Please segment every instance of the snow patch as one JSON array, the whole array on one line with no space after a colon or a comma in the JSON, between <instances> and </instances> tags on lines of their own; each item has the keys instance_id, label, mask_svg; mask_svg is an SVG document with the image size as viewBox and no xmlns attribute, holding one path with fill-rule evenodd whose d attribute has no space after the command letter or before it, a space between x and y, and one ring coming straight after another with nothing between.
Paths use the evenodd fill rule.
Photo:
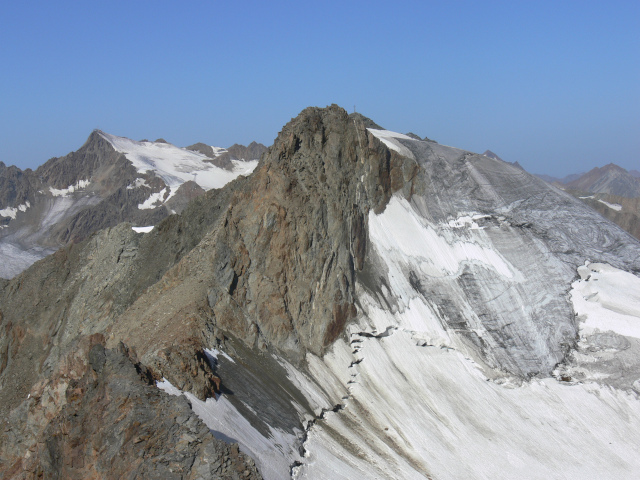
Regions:
<instances>
[{"instance_id":1,"label":"snow patch","mask_svg":"<svg viewBox=\"0 0 640 480\"><path fill-rule=\"evenodd\" d=\"M153 193L149 196L146 201L138 205L138 209L142 210L147 209L152 209L162 205L165 201L165 196L167 192L167 188L163 188L160 192ZM167 200L172 196L171 193L167 199Z\"/></svg>"},{"instance_id":2,"label":"snow patch","mask_svg":"<svg viewBox=\"0 0 640 480\"><path fill-rule=\"evenodd\" d=\"M194 181L204 189L220 188L240 175L245 175L251 173L257 164L258 160L247 162L234 162L234 167L231 171L219 168L208 161L209 157L203 154L166 143L146 142L137 142L124 137L120 137L104 133L100 133L102 137L109 141L116 151L123 153L140 174L152 171L161 178L173 192L183 183L190 180Z\"/></svg>"},{"instance_id":3,"label":"snow patch","mask_svg":"<svg viewBox=\"0 0 640 480\"><path fill-rule=\"evenodd\" d=\"M404 156L415 160L415 157L411 151L396 139L415 140L408 136L400 133L384 130L369 128L367 130L386 145L389 148Z\"/></svg>"},{"instance_id":4,"label":"snow patch","mask_svg":"<svg viewBox=\"0 0 640 480\"><path fill-rule=\"evenodd\" d=\"M132 227L132 231L133 230L138 233L148 233L152 231L154 227L155 226L145 226L143 227Z\"/></svg>"},{"instance_id":5,"label":"snow patch","mask_svg":"<svg viewBox=\"0 0 640 480\"><path fill-rule=\"evenodd\" d=\"M235 363L235 360L234 360L225 352L221 350L217 349L213 348L215 349L205 349L205 352L212 357L217 360L218 356L221 355L228 360L233 363Z\"/></svg>"},{"instance_id":6,"label":"snow patch","mask_svg":"<svg viewBox=\"0 0 640 480\"><path fill-rule=\"evenodd\" d=\"M50 193L54 196L60 196L65 197L71 193L73 193L77 191L86 188L90 184L90 180L79 180L77 183L66 188L62 189L56 189L52 187L49 187Z\"/></svg>"},{"instance_id":7,"label":"snow patch","mask_svg":"<svg viewBox=\"0 0 640 480\"><path fill-rule=\"evenodd\" d=\"M31 207L30 203L28 200L23 204L16 207L8 207L4 209L0 210L0 216L5 217L9 217L15 219L18 212L24 212Z\"/></svg>"},{"instance_id":8,"label":"snow patch","mask_svg":"<svg viewBox=\"0 0 640 480\"><path fill-rule=\"evenodd\" d=\"M581 320L580 335L588 335L593 333L597 330L604 331L612 331L621 335L640 338L640 279L634 275L606 264L596 263L588 263L578 268L581 279L572 284L571 299L575 311Z\"/></svg>"},{"instance_id":9,"label":"snow patch","mask_svg":"<svg viewBox=\"0 0 640 480\"><path fill-rule=\"evenodd\" d=\"M130 185L126 186L127 190L131 190L137 188L143 187L152 188L146 183L146 179L139 177L138 177L132 185Z\"/></svg>"},{"instance_id":10,"label":"snow patch","mask_svg":"<svg viewBox=\"0 0 640 480\"><path fill-rule=\"evenodd\" d=\"M620 211L622 210L622 206L619 204L615 204L609 203L603 200L600 199L597 201L616 211Z\"/></svg>"}]
</instances>

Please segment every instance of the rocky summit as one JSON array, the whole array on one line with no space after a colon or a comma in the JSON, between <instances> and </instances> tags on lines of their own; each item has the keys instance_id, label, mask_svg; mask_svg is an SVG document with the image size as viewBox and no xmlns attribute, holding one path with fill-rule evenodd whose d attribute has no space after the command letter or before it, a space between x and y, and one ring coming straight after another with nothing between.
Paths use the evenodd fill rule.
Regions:
<instances>
[{"instance_id":1,"label":"rocky summit","mask_svg":"<svg viewBox=\"0 0 640 480\"><path fill-rule=\"evenodd\" d=\"M0 478L388 478L392 479L527 478L632 478L640 465L640 242L579 200L505 161L386 130L367 118L334 106L306 109L284 127L250 175L237 175L218 187L212 170L240 160L233 151L195 176L211 187L143 234L117 221L61 248L0 285ZM137 142L96 132L94 140L113 155L112 164L130 170L130 187L153 154L173 161L153 175L159 182L156 193L185 183L168 144ZM216 160L218 152L196 143L188 152ZM149 205L166 205L168 190ZM32 191L25 187L19 201L26 201ZM182 166L197 160L181 157Z\"/></svg>"}]
</instances>

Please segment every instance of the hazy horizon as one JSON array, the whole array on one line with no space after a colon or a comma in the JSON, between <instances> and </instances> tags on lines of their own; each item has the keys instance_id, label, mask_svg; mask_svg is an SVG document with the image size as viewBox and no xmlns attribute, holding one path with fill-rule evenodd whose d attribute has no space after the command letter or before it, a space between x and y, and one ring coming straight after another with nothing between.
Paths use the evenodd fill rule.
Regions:
<instances>
[{"instance_id":1,"label":"hazy horizon","mask_svg":"<svg viewBox=\"0 0 640 480\"><path fill-rule=\"evenodd\" d=\"M180 5L168 2L83 4L36 2L6 5L0 20L3 106L0 128L0 162L32 169L49 159L79 149L94 128L138 140L162 138L180 147L200 142L223 147L255 141L270 146L284 124L308 106L324 106L335 103L352 112L354 108L387 129L426 136L441 143L480 153L490 149L506 161L519 162L527 171L560 177L612 163L629 170L640 169L640 88L640 5L636 2L541 2L529 4L506 2L401 2L393 5L380 2L328 2L310 5L288 2L193 3Z\"/></svg>"}]
</instances>

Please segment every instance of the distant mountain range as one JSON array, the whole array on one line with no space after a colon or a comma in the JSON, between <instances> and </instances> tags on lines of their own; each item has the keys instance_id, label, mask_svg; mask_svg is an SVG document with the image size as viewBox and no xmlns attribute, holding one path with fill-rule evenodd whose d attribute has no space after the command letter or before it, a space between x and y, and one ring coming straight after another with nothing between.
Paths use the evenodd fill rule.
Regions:
<instances>
[{"instance_id":1,"label":"distant mountain range","mask_svg":"<svg viewBox=\"0 0 640 480\"><path fill-rule=\"evenodd\" d=\"M220 188L239 175L248 174L253 170L266 147L254 142L247 147L235 145L227 149L199 143L186 148L179 148L161 139L154 142L136 141L95 130L80 149L63 157L51 159L34 171L30 169L23 170L0 162L0 254L5 260L0 265L0 278L11 278L33 263L68 243L81 241L95 231L126 221L137 227L150 227L171 214L180 212L190 200L213 188Z\"/></svg>"},{"instance_id":2,"label":"distant mountain range","mask_svg":"<svg viewBox=\"0 0 640 480\"><path fill-rule=\"evenodd\" d=\"M597 167L586 173L582 173L569 175L563 178L559 178L546 175L536 175L548 182L559 184L571 189L592 193L602 193L620 196L630 198L635 198L640 197L640 172L635 170L629 171L615 164L611 163L602 167Z\"/></svg>"}]
</instances>

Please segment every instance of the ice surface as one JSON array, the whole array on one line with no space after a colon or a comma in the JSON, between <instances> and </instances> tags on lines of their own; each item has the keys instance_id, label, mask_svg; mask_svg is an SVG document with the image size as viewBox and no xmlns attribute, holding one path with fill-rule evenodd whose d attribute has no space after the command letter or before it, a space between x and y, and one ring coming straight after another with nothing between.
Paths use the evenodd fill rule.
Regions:
<instances>
[{"instance_id":1,"label":"ice surface","mask_svg":"<svg viewBox=\"0 0 640 480\"><path fill-rule=\"evenodd\" d=\"M327 411L309 430L302 464L294 470L295 478L491 479L496 478L540 479L553 478L633 478L640 467L640 401L637 394L591 383L569 385L550 377L530 380L488 367L469 335L473 332L490 355L503 343L511 354L545 358L547 348L539 324L560 325L551 306L557 300L548 296L537 263L522 261L524 252L541 261L537 247L511 237L521 233L499 224L489 229L476 229L477 221L488 217L472 212L459 214L455 220L434 222L421 215L406 199L393 196L382 215L369 214L370 253L377 258L377 272L387 280L378 290L358 286L360 319L348 326L347 339L339 339L322 358L307 354L308 378L288 371L313 405L340 404L341 408ZM627 317L640 317L640 278L605 265L591 264L580 269L583 279L574 283L572 298L585 327L610 329L630 335L640 334L640 328ZM461 319L449 324L448 312L455 312ZM502 314L506 317L504 327L495 320ZM448 302L456 307L443 310ZM515 327L510 336L502 333ZM318 386L308 386L311 378Z\"/></svg>"},{"instance_id":2,"label":"ice surface","mask_svg":"<svg viewBox=\"0 0 640 480\"><path fill-rule=\"evenodd\" d=\"M153 171L175 192L178 186L187 181L192 180L206 190L213 188L220 188L240 175L248 175L257 166L258 160L244 162L234 161L234 166L231 171L219 168L207 161L206 155L164 143L134 141L127 138L101 133L103 137L118 151L125 154L126 158L131 161L140 174Z\"/></svg>"},{"instance_id":3,"label":"ice surface","mask_svg":"<svg viewBox=\"0 0 640 480\"><path fill-rule=\"evenodd\" d=\"M0 278L11 278L18 274L43 257L48 254L53 253L53 250L41 249L43 248L28 250L24 249L19 246L2 241L0 244L0 257L3 263L0 272Z\"/></svg>"},{"instance_id":4,"label":"ice surface","mask_svg":"<svg viewBox=\"0 0 640 480\"><path fill-rule=\"evenodd\" d=\"M632 478L637 470L640 450L640 403L636 395L594 385L565 386L553 379L536 380L517 386L503 386L487 380L473 363L454 350L427 346L417 347L411 334L401 329L383 338L361 337L357 357L363 360L352 369L355 374L344 409L327 415L311 429L305 446L307 453L296 478L397 478L480 479L507 478L530 479L557 478ZM349 364L331 362L340 355L331 355L325 361L333 371L349 370ZM334 350L350 350L351 346L343 342L335 345Z\"/></svg>"},{"instance_id":5,"label":"ice surface","mask_svg":"<svg viewBox=\"0 0 640 480\"><path fill-rule=\"evenodd\" d=\"M410 258L425 274L432 276L456 275L466 263L479 263L507 278L514 278L515 271L495 250L482 245L479 241L466 241L460 238L448 239L445 232L438 232L424 220L414 213L412 208L406 200L393 196L382 215L370 213L369 224L371 236L376 238L378 248L387 256L400 261Z\"/></svg>"}]
</instances>

